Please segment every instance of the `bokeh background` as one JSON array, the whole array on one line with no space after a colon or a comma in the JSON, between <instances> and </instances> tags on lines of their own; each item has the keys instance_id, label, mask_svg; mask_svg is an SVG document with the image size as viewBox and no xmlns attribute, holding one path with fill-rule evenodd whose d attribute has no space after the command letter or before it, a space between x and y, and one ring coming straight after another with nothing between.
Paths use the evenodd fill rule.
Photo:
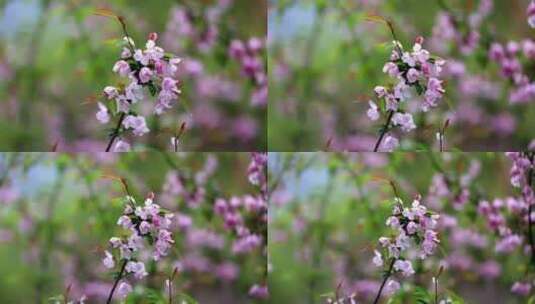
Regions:
<instances>
[{"instance_id":1,"label":"bokeh background","mask_svg":"<svg viewBox=\"0 0 535 304\"><path fill-rule=\"evenodd\" d=\"M125 18L129 32L138 45L144 45L150 32L159 32L159 44L168 52L185 59L179 72L183 94L178 105L160 119L147 121L153 132L142 138L136 138L136 150L158 149L172 150L170 138L184 121L188 127L179 149L187 151L253 151L266 149L266 107L252 105L251 96L255 86L241 72L239 63L229 58L227 49L231 41L237 39L246 41L253 37L266 38L266 0L212 0L192 1L156 0L152 1L120 0L6 0L0 2L0 146L3 151L51 151L55 145L58 151L104 151L109 131L96 120L97 101L103 100L102 91L105 86L114 85L118 78L111 71L121 52L118 42L123 36L120 24L115 19L94 15L95 9L106 9ZM151 108L148 102L146 112Z\"/></svg>"},{"instance_id":2,"label":"bokeh background","mask_svg":"<svg viewBox=\"0 0 535 304\"><path fill-rule=\"evenodd\" d=\"M512 283L525 278L529 281L529 256L518 247L513 253L495 253L496 236L487 225L485 217L477 214L477 206L480 201L498 199L505 203L507 197L518 197L519 191L511 186L509 180L510 160L502 153L389 153L270 153L269 175L271 188L269 235L270 288L272 303L328 303L327 298L334 299L336 292L340 298L356 294L357 303L372 303L382 280L382 269L372 265L372 259L380 236L389 235L385 222L391 213L395 194L389 182L394 183L400 197L409 205L417 193L422 196L422 204L441 215L439 227L440 247L433 256L420 263L413 262L416 274L409 278L399 278L403 288L393 297L384 297L381 303L416 303L421 294L430 293L434 299L432 279L439 272L440 266L445 267L439 277L439 297L458 296L456 303L528 303L528 298L515 295L511 292ZM520 230L526 232L526 224L520 224ZM450 183L444 185L445 177Z\"/></svg>"},{"instance_id":3,"label":"bokeh background","mask_svg":"<svg viewBox=\"0 0 535 304\"><path fill-rule=\"evenodd\" d=\"M214 200L218 198L239 200L247 195L257 195L259 190L248 182L247 171L250 160L250 153L188 154L142 153L121 154L101 153L86 154L16 153L0 153L0 303L57 303L50 300L68 294L68 300L77 301L84 294L87 298L86 303L104 303L114 281L113 271L106 269L101 263L110 238L118 235L121 230L116 223L124 208L124 189L118 178L124 178L132 195L140 202L152 190L155 194L155 202L175 215L172 231L175 244L168 255L156 264L146 263L149 275L142 280L129 280L134 290L125 303L168 303L164 282L177 267L178 272L174 281L174 303L182 303L184 293L196 300L184 303L263 303L248 296L249 288L254 284L262 284L265 278L266 256L259 247L248 253L236 254L231 250L236 237L234 233L224 228L224 221L213 213Z\"/></svg>"},{"instance_id":4,"label":"bokeh background","mask_svg":"<svg viewBox=\"0 0 535 304\"><path fill-rule=\"evenodd\" d=\"M526 149L534 137L532 116L535 112L534 102L513 105L509 103L510 82L502 78L498 66L486 58L490 42L504 43L534 38L534 30L528 26L526 10L530 1L526 0L503 1L499 0L449 0L445 1L397 0L390 1L374 0L269 0L268 24L270 92L268 138L270 151L294 151L329 150L372 151L379 132L380 122L371 122L365 114L375 86L388 83L388 76L381 72L390 55L392 36L384 24L367 20L369 15L379 15L392 21L398 36L405 48L411 48L417 35L426 38L425 48L449 61L444 76L447 93L438 108L415 118L418 129L408 135L403 135L402 150L437 150L435 134L449 118L450 126L446 132L446 149L468 151L501 151ZM461 44L439 38L452 33L438 19L446 11L440 3L445 3L457 16L466 20L480 18L482 26L476 28L481 38L475 48L467 54L460 52ZM494 5L490 14L481 18L476 12L489 3ZM533 81L532 69L533 61L523 59L522 63ZM464 22L462 31L467 32Z\"/></svg>"}]
</instances>

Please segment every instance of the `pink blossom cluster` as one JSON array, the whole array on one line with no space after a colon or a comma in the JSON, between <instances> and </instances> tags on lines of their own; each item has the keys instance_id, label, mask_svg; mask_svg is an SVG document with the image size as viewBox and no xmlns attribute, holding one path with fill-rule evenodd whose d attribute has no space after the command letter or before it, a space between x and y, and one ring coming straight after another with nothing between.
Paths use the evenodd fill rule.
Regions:
<instances>
[{"instance_id":1,"label":"pink blossom cluster","mask_svg":"<svg viewBox=\"0 0 535 304\"><path fill-rule=\"evenodd\" d=\"M267 246L266 234L267 232L267 212L268 208L266 198L265 190L267 163L267 153L252 153L248 173L249 180L253 185L260 186L261 190L260 194L255 196L251 195L246 195L241 197L235 196L228 200L221 198L216 199L214 206L214 213L222 218L226 228L232 231L236 234L237 238L232 245L232 252L239 255L250 253L259 249L264 256L266 254ZM249 296L264 299L269 296L267 284L254 284L249 291Z\"/></svg>"},{"instance_id":2,"label":"pink blossom cluster","mask_svg":"<svg viewBox=\"0 0 535 304\"><path fill-rule=\"evenodd\" d=\"M530 152L526 153L522 152L511 152L506 154L513 162L510 172L510 180L512 185L517 188L521 188L523 201L527 206L535 204L535 199L532 187L533 187L533 176L535 167L534 154Z\"/></svg>"},{"instance_id":3,"label":"pink blossom cluster","mask_svg":"<svg viewBox=\"0 0 535 304\"><path fill-rule=\"evenodd\" d=\"M156 261L167 255L174 242L172 234L169 230L172 223L173 214L169 213L164 210L157 204L153 202L154 194L150 193L143 205L138 205L132 196L126 196L126 205L122 215L118 219L117 224L129 232L129 236L119 237L112 237L109 241L112 251L116 251L116 255L107 250L105 252L105 256L102 261L105 267L109 269L115 268L117 259L124 263L123 267L127 274L132 274L137 279L141 279L148 274L146 270L144 262L139 260L137 256L140 250L148 249L146 245L148 243L153 247L152 252L152 258ZM118 294L122 297L126 297L133 288L125 281L121 281L118 288Z\"/></svg>"},{"instance_id":4,"label":"pink blossom cluster","mask_svg":"<svg viewBox=\"0 0 535 304\"><path fill-rule=\"evenodd\" d=\"M214 4L202 12L198 12L190 7L176 6L171 9L169 20L166 26L166 30L163 36L164 44L173 50L180 51L185 48L184 42L188 41L194 44L203 53L209 52L215 45L219 36L219 22L222 16L229 8L234 0L219 0ZM204 26L199 26L200 23Z\"/></svg>"},{"instance_id":5,"label":"pink blossom cluster","mask_svg":"<svg viewBox=\"0 0 535 304\"><path fill-rule=\"evenodd\" d=\"M496 252L501 253L510 253L519 247L523 241L523 237L517 234L515 234L507 224L506 211L511 212L509 213L519 215L527 211L527 208L523 202L511 197L504 199L495 199L491 202L484 200L479 202L478 207L478 213L485 218L488 226L492 229L497 232L500 238L495 245Z\"/></svg>"},{"instance_id":6,"label":"pink blossom cluster","mask_svg":"<svg viewBox=\"0 0 535 304\"><path fill-rule=\"evenodd\" d=\"M477 160L472 160L466 172L459 172L458 176L450 176L440 173L434 175L431 182L426 199L428 203L428 205L436 210L443 210L445 201L447 205L452 205L455 210L459 211L464 209L470 199L471 193L470 186L473 181L479 174L481 170L481 163Z\"/></svg>"},{"instance_id":7,"label":"pink blossom cluster","mask_svg":"<svg viewBox=\"0 0 535 304\"><path fill-rule=\"evenodd\" d=\"M268 85L266 69L264 62L264 58L263 51L265 47L265 43L261 38L254 37L245 42L238 40L233 40L229 47L229 56L240 63L242 74L248 78L254 84L255 88L251 96L251 104L254 106L264 107L267 105L268 91Z\"/></svg>"},{"instance_id":8,"label":"pink blossom cluster","mask_svg":"<svg viewBox=\"0 0 535 304\"><path fill-rule=\"evenodd\" d=\"M392 273L400 273L405 277L412 276L415 272L411 262L408 258L409 251L416 251L416 254L421 260L433 254L439 242L438 235L436 228L439 215L431 212L423 205L420 202L420 198L415 199L410 207L404 206L401 199L397 198L393 209L392 214L386 221L386 225L393 230L393 235L388 237L384 236L379 238L379 242L382 248L383 253L376 249L372 262L378 267L382 267L385 265L383 256L390 260ZM385 286L387 293L392 293L399 289L400 285L395 279L389 279Z\"/></svg>"},{"instance_id":9,"label":"pink blossom cluster","mask_svg":"<svg viewBox=\"0 0 535 304\"><path fill-rule=\"evenodd\" d=\"M169 171L166 176L162 191L161 198L162 205L169 208L175 207L177 198L184 202L188 208L196 209L206 200L206 185L209 180L209 178L213 176L218 166L218 161L216 157L212 155L208 155L204 164L194 175L191 180L192 185L188 185L188 180L184 177L182 173L176 170ZM184 219L183 224L191 221L186 219L186 216L179 213L176 217ZM179 221L180 224L183 221Z\"/></svg>"},{"instance_id":10,"label":"pink blossom cluster","mask_svg":"<svg viewBox=\"0 0 535 304\"><path fill-rule=\"evenodd\" d=\"M421 47L424 41L423 38L419 37L413 47L412 51L404 51L400 42L394 40L394 48L391 55L390 61L385 64L383 71L396 80L396 84L390 87L380 86L375 87L374 91L379 99L384 101L384 106L378 105L373 101L369 100L370 108L367 113L368 117L374 121L379 119L384 110L388 115L387 123L384 127L384 132L389 132L395 127L399 127L402 131L406 133L410 132L416 128L412 113L402 109L402 102L417 101L420 109L425 112L432 108L437 106L445 91L439 78L443 68L445 61L441 59L433 58L429 52ZM386 151L393 151L399 144L399 140L394 136L388 133L381 145L381 150Z\"/></svg>"},{"instance_id":11,"label":"pink blossom cluster","mask_svg":"<svg viewBox=\"0 0 535 304\"><path fill-rule=\"evenodd\" d=\"M267 168L268 157L267 153L253 152L251 156L251 161L248 168L248 176L250 183L259 187L264 194L267 190L267 179L266 172L267 174L266 166Z\"/></svg>"},{"instance_id":12,"label":"pink blossom cluster","mask_svg":"<svg viewBox=\"0 0 535 304\"><path fill-rule=\"evenodd\" d=\"M227 239L224 234L225 230L216 230L198 226L194 212L202 212L202 207L206 200L206 188L210 188L210 181L218 166L217 158L209 154L200 170L190 175L182 171L170 170L167 175L160 197L162 205L172 210L175 215L175 225L185 236L184 245L187 249L174 264L184 273L188 272L214 275L225 282L232 282L239 276L240 268L232 259L232 254L226 259L217 258L213 259L213 252L224 252L227 247ZM205 249L209 249L205 255Z\"/></svg>"},{"instance_id":13,"label":"pink blossom cluster","mask_svg":"<svg viewBox=\"0 0 535 304\"><path fill-rule=\"evenodd\" d=\"M496 42L491 45L489 52L489 58L499 64L502 76L510 80L513 85L513 89L510 93L509 98L510 103L515 104L531 102L535 97L535 83L529 77L522 64L523 57L528 60L535 60L535 41L528 39L521 42L511 41L504 45Z\"/></svg>"},{"instance_id":14,"label":"pink blossom cluster","mask_svg":"<svg viewBox=\"0 0 535 304\"><path fill-rule=\"evenodd\" d=\"M535 28L535 1L532 0L529 5L527 9L528 21L529 24L531 28Z\"/></svg>"},{"instance_id":15,"label":"pink blossom cluster","mask_svg":"<svg viewBox=\"0 0 535 304\"><path fill-rule=\"evenodd\" d=\"M510 197L504 200L500 199L494 199L491 204L487 201L481 201L478 206L478 213L485 218L489 227L496 232L499 238L496 242L495 247L495 252L503 254L508 254L520 248L527 256L531 256L531 262L535 259L534 245L531 233L523 236L524 231L531 231L533 224L533 206L535 202L535 198L533 190L533 181L535 165L535 154L522 152L512 152L506 154L512 161L510 173L510 181L513 187L521 189L521 195L518 197ZM514 283L511 289L512 292L524 296L528 295L533 287L533 283L528 281L519 281ZM518 228L519 226L528 228Z\"/></svg>"},{"instance_id":16,"label":"pink blossom cluster","mask_svg":"<svg viewBox=\"0 0 535 304\"><path fill-rule=\"evenodd\" d=\"M436 22L433 28L433 34L430 43L435 51L442 53L446 53L449 47L453 47L458 50L464 55L472 55L477 48L481 40L481 32L480 28L483 23L488 17L492 11L494 6L493 0L481 0L476 10L468 15L462 17L454 14L452 11L444 11L438 14Z\"/></svg>"},{"instance_id":17,"label":"pink blossom cluster","mask_svg":"<svg viewBox=\"0 0 535 304\"><path fill-rule=\"evenodd\" d=\"M214 208L214 212L223 219L226 228L233 231L237 234L238 238L232 246L233 252L239 254L248 253L260 247L264 242L263 236L257 234L253 232L246 225L248 217L257 220L258 224L266 222L267 210L267 205L261 196L246 195L242 197L235 196L228 200L220 198L215 201Z\"/></svg>"},{"instance_id":18,"label":"pink blossom cluster","mask_svg":"<svg viewBox=\"0 0 535 304\"><path fill-rule=\"evenodd\" d=\"M160 47L156 45L158 34L151 33L144 49L136 49L132 38L126 37L121 55L121 59L114 64L113 71L120 76L128 79L128 84L121 84L117 86L108 86L104 88L104 95L107 100L106 104L98 102L99 111L95 114L97 119L101 124L108 124L112 117L118 116L118 125L112 136L119 138L113 149L116 153L130 150L130 144L122 138L129 129L135 136L142 136L150 131L145 118L133 108L134 104L148 100L148 94L157 98L153 112L159 116L172 107L177 100L181 92L178 86L179 82L176 78L176 73L181 59L171 57Z\"/></svg>"}]
</instances>

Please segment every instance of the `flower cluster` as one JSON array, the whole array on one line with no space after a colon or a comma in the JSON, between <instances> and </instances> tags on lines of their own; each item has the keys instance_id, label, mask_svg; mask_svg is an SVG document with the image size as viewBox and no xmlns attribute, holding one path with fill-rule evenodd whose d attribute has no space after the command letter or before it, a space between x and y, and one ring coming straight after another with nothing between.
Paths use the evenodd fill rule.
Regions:
<instances>
[{"instance_id":1,"label":"flower cluster","mask_svg":"<svg viewBox=\"0 0 535 304\"><path fill-rule=\"evenodd\" d=\"M491 202L484 200L479 202L478 207L478 213L486 219L487 224L492 230L497 232L501 239L496 244L495 250L499 253L510 253L520 246L523 240L521 236L514 234L507 224L507 220L505 215L505 211L508 211L512 214L519 214L526 211L528 207L525 207L523 202L511 197L504 199L495 199Z\"/></svg>"},{"instance_id":2,"label":"flower cluster","mask_svg":"<svg viewBox=\"0 0 535 304\"><path fill-rule=\"evenodd\" d=\"M214 208L214 212L223 219L226 228L235 231L238 236L232 247L234 252L239 254L251 252L263 244L264 241L262 236L251 231L251 229L246 226L247 221L246 218L251 217L256 218L257 223L263 223L267 220L266 218L267 206L265 201L260 196L256 197L249 195L241 197L233 197L229 200L227 200L220 198L215 201Z\"/></svg>"},{"instance_id":3,"label":"flower cluster","mask_svg":"<svg viewBox=\"0 0 535 304\"><path fill-rule=\"evenodd\" d=\"M528 20L530 27L535 28L535 1L531 1L529 5L527 10Z\"/></svg>"},{"instance_id":4,"label":"flower cluster","mask_svg":"<svg viewBox=\"0 0 535 304\"><path fill-rule=\"evenodd\" d=\"M230 45L229 50L229 56L234 59L240 62L242 74L252 81L255 86L255 88L251 96L251 105L256 106L265 107L267 104L268 90L268 85L265 65L263 60L262 50L265 48L264 43L260 38L254 37L245 42L238 40L233 40Z\"/></svg>"},{"instance_id":5,"label":"flower cluster","mask_svg":"<svg viewBox=\"0 0 535 304\"><path fill-rule=\"evenodd\" d=\"M253 153L251 156L251 162L248 169L248 175L250 183L260 187L261 193L255 196L251 195L245 195L241 197L235 196L228 200L221 198L216 199L214 206L214 213L221 217L225 225L225 228L231 230L237 235L237 239L233 242L232 247L233 253L241 255L250 253L259 249L264 256L266 254L267 246L267 211L268 209L265 190L266 178L267 153ZM268 298L268 289L266 284L255 284L250 288L249 295L256 298Z\"/></svg>"},{"instance_id":6,"label":"flower cluster","mask_svg":"<svg viewBox=\"0 0 535 304\"><path fill-rule=\"evenodd\" d=\"M443 11L437 15L436 23L432 30L433 34L430 43L434 50L442 53L446 53L451 45L463 55L472 55L481 41L481 27L486 18L488 18L492 11L494 6L493 0L481 0L477 9L473 12L469 14L460 16L454 14L450 11Z\"/></svg>"},{"instance_id":7,"label":"flower cluster","mask_svg":"<svg viewBox=\"0 0 535 304\"><path fill-rule=\"evenodd\" d=\"M506 199L494 199L491 204L487 201L481 201L478 206L478 213L485 218L489 227L496 232L499 238L496 243L495 250L498 253L511 253L519 248L523 248L525 253L531 257L530 264L535 258L535 249L530 232L525 237L521 234L525 231L531 231L533 223L533 207L535 203L535 198L533 190L533 181L535 166L535 154L531 153L517 152L507 153L507 155L512 161L510 173L510 181L513 187L521 189L521 197L510 197ZM519 282L514 283L511 289L512 292L521 295L528 295L533 285L529 282ZM518 229L518 223L527 228Z\"/></svg>"},{"instance_id":8,"label":"flower cluster","mask_svg":"<svg viewBox=\"0 0 535 304\"><path fill-rule=\"evenodd\" d=\"M250 288L249 292L249 296L259 299L266 299L269 297L269 293L267 285L261 285L255 284Z\"/></svg>"},{"instance_id":9,"label":"flower cluster","mask_svg":"<svg viewBox=\"0 0 535 304\"><path fill-rule=\"evenodd\" d=\"M186 42L194 43L199 50L204 53L208 52L213 48L217 41L219 36L219 22L222 16L229 8L234 0L218 0L214 5L210 6L205 10L200 12L190 7L180 6L174 6L171 10L169 21L166 26L166 30L163 36L164 44L175 51L180 51L187 47Z\"/></svg>"},{"instance_id":10,"label":"flower cluster","mask_svg":"<svg viewBox=\"0 0 535 304\"><path fill-rule=\"evenodd\" d=\"M403 47L398 41L394 41L394 48L391 55L390 61L385 64L383 71L398 82L392 87L379 86L375 87L374 91L379 99L384 101L384 107L378 105L373 101L369 101L370 107L367 113L368 117L374 121L379 119L384 108L386 110L388 117L384 130L386 132L397 126L404 132L410 132L416 128L412 114L402 109L401 104L406 101L417 100L422 111L426 112L431 108L437 106L445 91L439 78L445 61L440 59L433 58L427 50L422 48L423 38L419 37L416 41L411 52L407 51L403 51ZM398 139L389 133L381 145L382 150L390 151L396 148L399 143Z\"/></svg>"},{"instance_id":11,"label":"flower cluster","mask_svg":"<svg viewBox=\"0 0 535 304\"><path fill-rule=\"evenodd\" d=\"M117 224L129 232L129 235L124 237L114 237L110 238L109 242L112 249L118 252L117 257L109 251L105 251L105 256L102 261L106 268L111 269L116 266L116 260L121 260L123 264L121 272L126 271L127 274L131 273L137 279L141 279L147 275L144 262L137 259L138 251L147 249L146 242L152 246L152 258L156 261L167 255L169 250L174 242L172 234L169 230L172 222L173 215L161 209L159 205L153 202L154 194L150 193L143 206L138 206L134 198L130 196L126 196L126 206L122 214L118 219ZM126 282L122 281L118 288L118 294L125 297L133 288Z\"/></svg>"},{"instance_id":12,"label":"flower cluster","mask_svg":"<svg viewBox=\"0 0 535 304\"><path fill-rule=\"evenodd\" d=\"M533 180L532 180L535 168L535 155L532 153L528 153L512 152L507 154L508 156L513 162L510 173L511 179L511 184L515 187L521 189L523 198L526 205L531 205L535 203L535 199L532 187Z\"/></svg>"},{"instance_id":13,"label":"flower cluster","mask_svg":"<svg viewBox=\"0 0 535 304\"><path fill-rule=\"evenodd\" d=\"M452 176L442 173L438 173L433 176L426 198L428 206L436 210L442 210L452 201L453 208L458 211L463 210L470 200L471 194L470 186L474 179L480 174L481 168L481 163L476 160L472 160L466 172L461 172L457 171L458 174Z\"/></svg>"},{"instance_id":14,"label":"flower cluster","mask_svg":"<svg viewBox=\"0 0 535 304\"><path fill-rule=\"evenodd\" d=\"M527 59L530 60L535 60L535 41L528 39L521 42L512 41L508 42L505 46L497 42L492 44L489 51L489 58L500 65L502 76L508 79L513 83L514 87L510 93L509 100L511 104L526 103L532 101L535 97L535 82L530 80L521 63L521 54Z\"/></svg>"},{"instance_id":15,"label":"flower cluster","mask_svg":"<svg viewBox=\"0 0 535 304\"><path fill-rule=\"evenodd\" d=\"M145 117L136 111L132 106L136 103L147 100L147 92L157 99L153 111L156 115L160 115L170 108L178 99L180 92L175 74L182 59L171 57L165 54L164 50L155 44L159 35L151 33L144 49L136 49L134 43L131 38L125 37L121 59L114 64L113 71L120 76L128 79L128 84L122 84L118 86L108 86L104 88L104 94L107 100L107 105L101 102L98 103L99 110L96 115L97 120L103 124L108 124L113 116L119 116L116 129L112 134L112 140L119 138L114 147L114 151L121 151L128 150L130 145L120 138L130 129L134 135L141 136L149 132Z\"/></svg>"},{"instance_id":16,"label":"flower cluster","mask_svg":"<svg viewBox=\"0 0 535 304\"><path fill-rule=\"evenodd\" d=\"M438 235L436 231L437 222L439 215L431 212L424 206L420 202L418 197L413 201L411 207L405 207L400 199L396 197L396 203L393 209L392 214L386 221L386 225L394 230L394 234L389 237L384 236L379 238L379 242L385 253L375 250L375 255L372 261L377 267L384 267L384 262L383 255L390 260L390 267L389 272L394 273L399 272L405 277L412 276L415 272L411 263L406 254L410 251L415 251L420 260L432 255L439 242ZM391 278L386 284L387 291L393 292L399 288L399 283Z\"/></svg>"},{"instance_id":17,"label":"flower cluster","mask_svg":"<svg viewBox=\"0 0 535 304\"><path fill-rule=\"evenodd\" d=\"M250 183L254 185L259 186L262 192L267 192L267 183L266 168L268 159L267 158L267 153L253 152L251 157L251 161L248 168L248 176Z\"/></svg>"}]
</instances>

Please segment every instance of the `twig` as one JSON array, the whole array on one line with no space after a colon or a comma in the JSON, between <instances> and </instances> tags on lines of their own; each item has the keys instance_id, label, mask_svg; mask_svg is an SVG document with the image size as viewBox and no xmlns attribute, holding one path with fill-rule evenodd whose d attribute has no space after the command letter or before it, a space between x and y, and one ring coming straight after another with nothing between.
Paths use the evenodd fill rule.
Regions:
<instances>
[{"instance_id":1,"label":"twig","mask_svg":"<svg viewBox=\"0 0 535 304\"><path fill-rule=\"evenodd\" d=\"M118 123L116 127L111 135L110 140L107 146L106 151L107 152L109 152L115 140L119 135L119 131L121 127L122 123L126 116L126 113L122 112L120 117Z\"/></svg>"},{"instance_id":2,"label":"twig","mask_svg":"<svg viewBox=\"0 0 535 304\"><path fill-rule=\"evenodd\" d=\"M106 304L110 304L112 300L115 290L119 282L122 278L124 273L127 262L127 261L128 260L124 259L122 264L121 269L116 279L108 297Z\"/></svg>"},{"instance_id":3,"label":"twig","mask_svg":"<svg viewBox=\"0 0 535 304\"><path fill-rule=\"evenodd\" d=\"M373 303L376 304L377 304L380 298L385 285L390 276L391 276L394 264L396 260L396 258L392 258L392 260L391 262L388 270L384 277L384 278L379 290Z\"/></svg>"},{"instance_id":4,"label":"twig","mask_svg":"<svg viewBox=\"0 0 535 304\"><path fill-rule=\"evenodd\" d=\"M378 150L383 139L387 132L392 120L394 113L394 111L390 110L388 115L387 120L385 124L381 130L381 132L380 136L377 141L373 152L378 152Z\"/></svg>"}]
</instances>

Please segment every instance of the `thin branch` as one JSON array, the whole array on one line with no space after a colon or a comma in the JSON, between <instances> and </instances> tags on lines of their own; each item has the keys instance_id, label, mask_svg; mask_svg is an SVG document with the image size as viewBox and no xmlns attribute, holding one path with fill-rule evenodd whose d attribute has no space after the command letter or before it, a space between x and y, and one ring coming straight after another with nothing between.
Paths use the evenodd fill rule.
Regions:
<instances>
[{"instance_id":1,"label":"thin branch","mask_svg":"<svg viewBox=\"0 0 535 304\"><path fill-rule=\"evenodd\" d=\"M394 113L394 111L390 110L388 115L387 120L381 131L380 137L378 139L374 148L374 152L378 152L378 150L381 144L384 137L388 131L388 129L391 123Z\"/></svg>"},{"instance_id":2,"label":"thin branch","mask_svg":"<svg viewBox=\"0 0 535 304\"><path fill-rule=\"evenodd\" d=\"M126 113L122 112L120 117L118 121L118 123L116 127L112 133L110 137L110 139L106 149L106 152L109 152L115 140L119 135L119 133L122 123L126 116Z\"/></svg>"},{"instance_id":3,"label":"thin branch","mask_svg":"<svg viewBox=\"0 0 535 304\"><path fill-rule=\"evenodd\" d=\"M115 290L120 280L122 279L128 260L124 259L122 264L121 269L116 279L108 297L106 304L110 304L112 300Z\"/></svg>"},{"instance_id":4,"label":"thin branch","mask_svg":"<svg viewBox=\"0 0 535 304\"><path fill-rule=\"evenodd\" d=\"M378 303L385 285L392 273L394 264L396 260L396 258L392 258L389 268L386 274L385 275L382 283L379 290L373 303L376 304Z\"/></svg>"}]
</instances>

